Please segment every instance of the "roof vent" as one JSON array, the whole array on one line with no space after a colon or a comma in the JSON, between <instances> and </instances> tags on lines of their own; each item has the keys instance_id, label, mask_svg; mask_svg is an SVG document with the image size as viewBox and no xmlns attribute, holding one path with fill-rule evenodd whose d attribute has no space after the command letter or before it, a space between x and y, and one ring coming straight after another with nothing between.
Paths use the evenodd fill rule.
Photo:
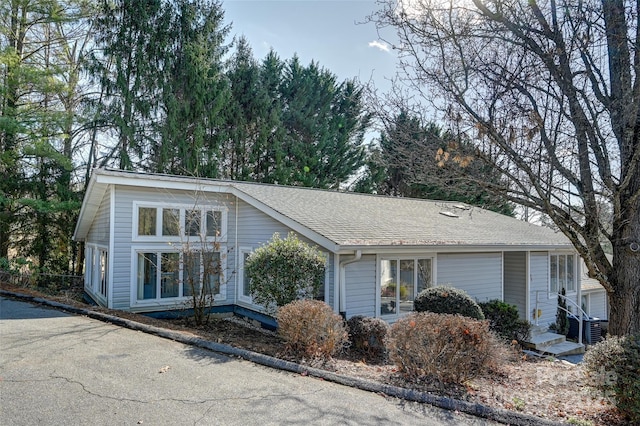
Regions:
<instances>
[{"instance_id":1,"label":"roof vent","mask_svg":"<svg viewBox=\"0 0 640 426\"><path fill-rule=\"evenodd\" d=\"M448 211L440 211L439 213L442 215L453 218L457 218L460 217L456 214L452 212Z\"/></svg>"}]
</instances>

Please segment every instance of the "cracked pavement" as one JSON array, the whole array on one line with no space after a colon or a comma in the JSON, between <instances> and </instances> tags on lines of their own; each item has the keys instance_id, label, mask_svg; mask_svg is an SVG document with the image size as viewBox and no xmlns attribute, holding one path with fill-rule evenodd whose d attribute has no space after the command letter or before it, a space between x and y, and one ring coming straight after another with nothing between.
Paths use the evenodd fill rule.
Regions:
<instances>
[{"instance_id":1,"label":"cracked pavement","mask_svg":"<svg viewBox=\"0 0 640 426\"><path fill-rule=\"evenodd\" d=\"M276 370L107 323L5 298L0 298L0 424L7 425L221 425L281 425L286 424L349 425L410 424L433 425L482 425L495 423L422 404L411 403L301 375Z\"/></svg>"}]
</instances>

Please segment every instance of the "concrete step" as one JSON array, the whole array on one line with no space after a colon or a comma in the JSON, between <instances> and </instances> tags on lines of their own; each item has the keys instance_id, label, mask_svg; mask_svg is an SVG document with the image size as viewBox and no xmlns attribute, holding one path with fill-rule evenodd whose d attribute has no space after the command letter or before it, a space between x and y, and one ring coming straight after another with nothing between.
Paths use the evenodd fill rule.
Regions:
<instances>
[{"instance_id":1,"label":"concrete step","mask_svg":"<svg viewBox=\"0 0 640 426\"><path fill-rule=\"evenodd\" d=\"M537 325L532 325L531 328L531 335L540 334L541 334L548 331L548 327L547 326Z\"/></svg>"},{"instance_id":2,"label":"concrete step","mask_svg":"<svg viewBox=\"0 0 640 426\"><path fill-rule=\"evenodd\" d=\"M557 343L547 347L543 349L539 349L540 351L555 357L571 355L584 354L585 352L585 345L568 341L564 341L566 342Z\"/></svg>"},{"instance_id":3,"label":"concrete step","mask_svg":"<svg viewBox=\"0 0 640 426\"><path fill-rule=\"evenodd\" d=\"M537 350L542 350L553 345L562 343L566 341L566 336L550 332L542 332L544 333L532 334L529 340L529 346Z\"/></svg>"}]
</instances>

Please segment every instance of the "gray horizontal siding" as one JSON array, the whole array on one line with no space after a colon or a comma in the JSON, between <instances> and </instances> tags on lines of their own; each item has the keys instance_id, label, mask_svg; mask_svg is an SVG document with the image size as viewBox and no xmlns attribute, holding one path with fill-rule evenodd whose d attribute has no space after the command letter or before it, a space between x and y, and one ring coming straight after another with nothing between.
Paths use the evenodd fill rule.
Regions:
<instances>
[{"instance_id":1,"label":"gray horizontal siding","mask_svg":"<svg viewBox=\"0 0 640 426\"><path fill-rule=\"evenodd\" d=\"M608 319L607 308L607 297L604 289L600 291L589 292L589 304L587 313L592 317L603 319Z\"/></svg>"},{"instance_id":2,"label":"gray horizontal siding","mask_svg":"<svg viewBox=\"0 0 640 426\"><path fill-rule=\"evenodd\" d=\"M292 229L258 209L239 199L237 205L238 210L237 227L237 248L251 248L255 249L269 242L275 233L279 234L281 238L285 238ZM328 252L324 247L318 247L321 251L329 255L326 275L327 279L328 291L329 298L325 301L333 307L333 279L334 275L333 254ZM317 245L303 236L297 235L301 240L313 246Z\"/></svg>"},{"instance_id":3,"label":"gray horizontal siding","mask_svg":"<svg viewBox=\"0 0 640 426\"><path fill-rule=\"evenodd\" d=\"M454 254L437 254L437 277L436 281L438 285L448 285L466 291L471 297L480 302L496 299L502 299L502 253L459 253Z\"/></svg>"},{"instance_id":4,"label":"gray horizontal siding","mask_svg":"<svg viewBox=\"0 0 640 426\"><path fill-rule=\"evenodd\" d=\"M93 222L87 235L86 242L88 243L97 244L108 247L109 243L109 235L110 231L109 227L110 223L110 191L107 190L100 204Z\"/></svg>"},{"instance_id":5,"label":"gray horizontal siding","mask_svg":"<svg viewBox=\"0 0 640 426\"><path fill-rule=\"evenodd\" d=\"M233 246L235 207L234 197L227 194L210 194L181 191L170 191L162 188L154 189L142 189L126 186L116 187L114 244L113 297L113 306L117 309L128 309L133 303L131 296L132 278L135 272L132 268L132 247L140 246L164 249L169 247L168 243L163 241L138 243L132 241L133 225L133 208L134 202L166 203L168 205L195 205L209 204L225 206L228 210L227 239L227 269L225 276L227 293L226 300L216 301L216 304L226 304L234 302L235 284L233 270L235 263L235 251L231 250ZM158 309L162 309L162 305L158 305Z\"/></svg>"},{"instance_id":6,"label":"gray horizontal siding","mask_svg":"<svg viewBox=\"0 0 640 426\"><path fill-rule=\"evenodd\" d=\"M517 307L520 318L527 319L526 304L526 277L527 273L526 268L526 262L527 252L505 252L503 256L504 264L504 298L505 302L515 305Z\"/></svg>"},{"instance_id":7,"label":"gray horizontal siding","mask_svg":"<svg viewBox=\"0 0 640 426\"><path fill-rule=\"evenodd\" d=\"M362 315L370 317L375 317L376 311L375 305L376 299L376 255L370 255L368 256L363 256L360 261L346 265L345 268L346 290L346 297L347 309L346 314L347 318L357 315Z\"/></svg>"}]
</instances>

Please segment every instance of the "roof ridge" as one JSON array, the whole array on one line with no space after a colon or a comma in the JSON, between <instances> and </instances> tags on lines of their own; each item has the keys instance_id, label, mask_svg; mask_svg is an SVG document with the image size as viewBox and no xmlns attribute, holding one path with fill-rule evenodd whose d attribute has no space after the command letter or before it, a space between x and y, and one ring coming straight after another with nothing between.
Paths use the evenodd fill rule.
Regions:
<instances>
[{"instance_id":1,"label":"roof ridge","mask_svg":"<svg viewBox=\"0 0 640 426\"><path fill-rule=\"evenodd\" d=\"M453 200L441 200L422 198L396 196L384 194L372 194L336 189L320 188L259 182L228 179L224 179L166 173L149 172L137 170L126 170L104 167L95 170L102 170L115 173L150 177L162 177L189 180L201 180L216 183L214 182L224 183L235 187L245 185L268 187L283 189L300 190L315 191L328 193L354 195L366 197L372 197L380 199L400 200L426 202L435 204L440 203L453 203L466 206L464 207L475 208L484 211L490 211L490 210L461 201ZM492 213L501 214L496 212Z\"/></svg>"}]
</instances>

